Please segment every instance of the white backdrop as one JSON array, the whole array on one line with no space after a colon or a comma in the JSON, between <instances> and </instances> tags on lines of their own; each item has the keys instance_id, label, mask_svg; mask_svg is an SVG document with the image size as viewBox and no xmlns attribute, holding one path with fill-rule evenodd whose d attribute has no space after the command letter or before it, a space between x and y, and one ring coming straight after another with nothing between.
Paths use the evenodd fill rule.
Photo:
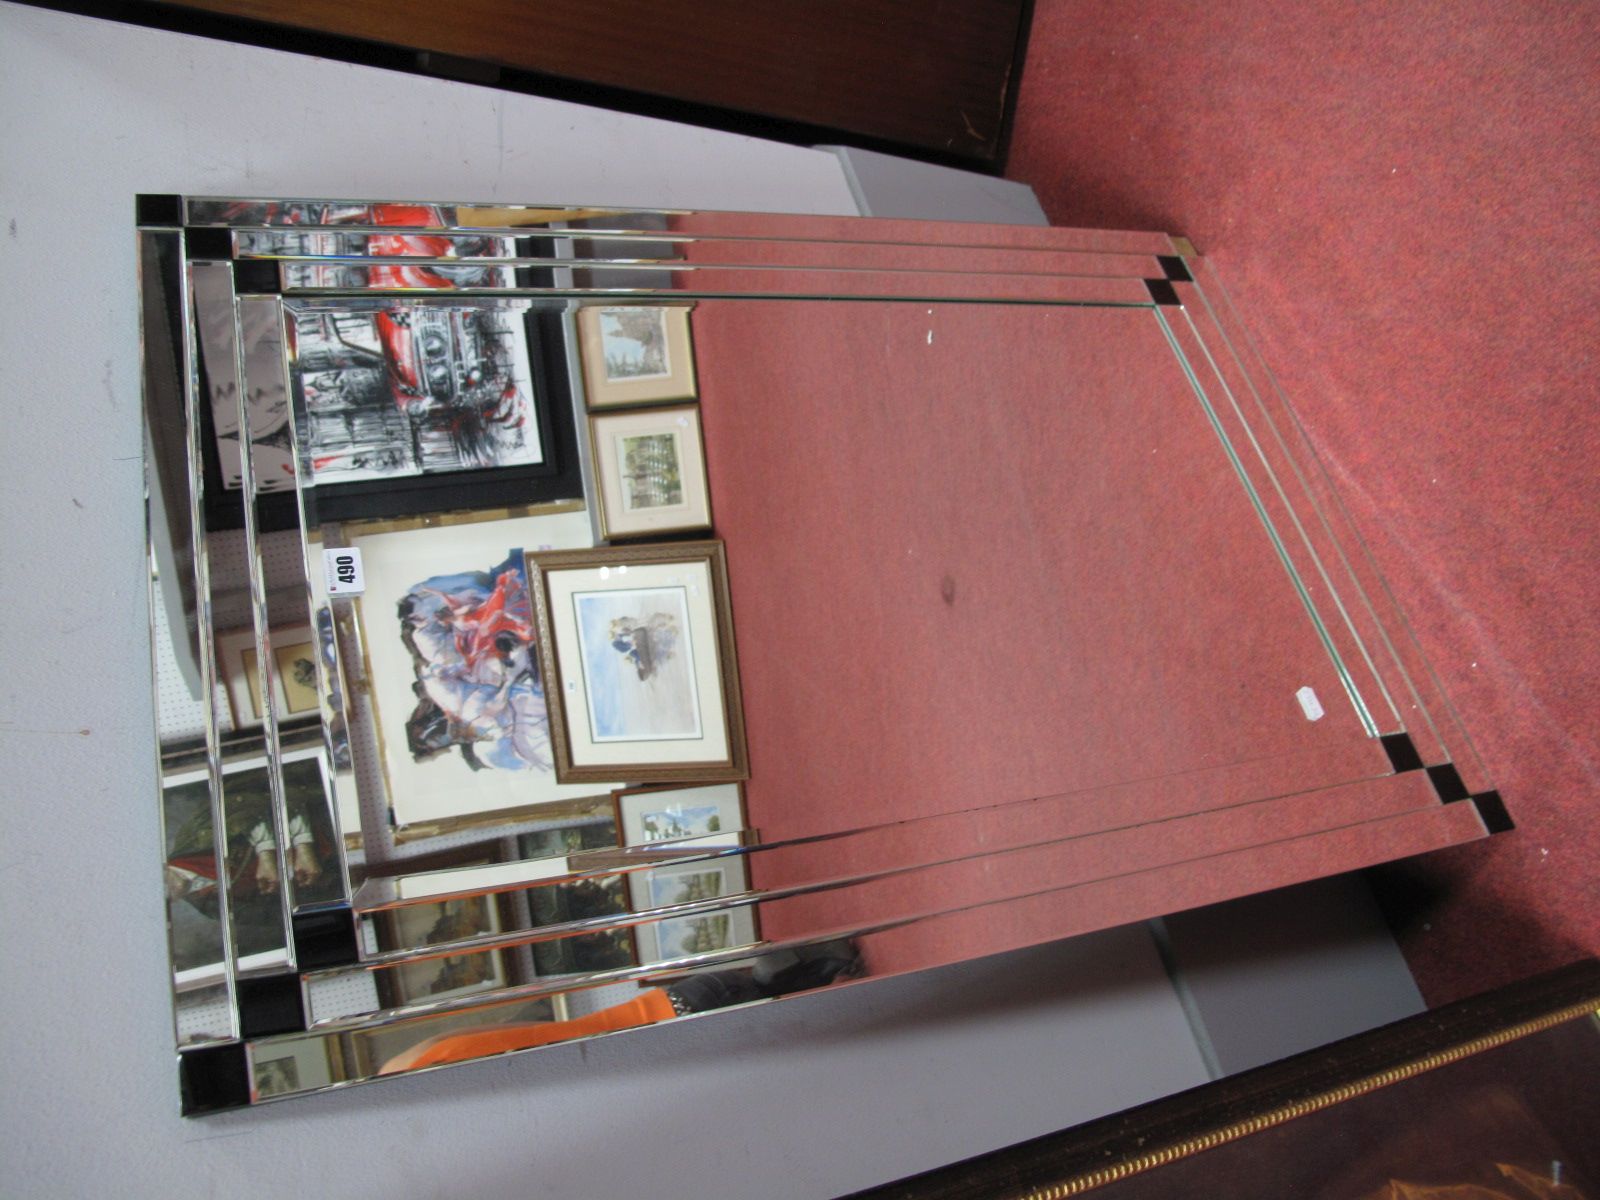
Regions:
<instances>
[{"instance_id":1,"label":"white backdrop","mask_svg":"<svg viewBox=\"0 0 1600 1200\"><path fill-rule=\"evenodd\" d=\"M0 901L6 914L0 973L0 1194L22 1196L386 1195L391 1196L830 1196L955 1160L1202 1081L1205 1074L1180 1010L1142 931L1124 931L909 979L298 1102L198 1121L179 1119L166 990L144 587L133 199L137 191L458 199L855 212L833 155L485 90L0 4L0 271L7 303L0 327L0 401L4 406L0 580Z\"/></svg>"}]
</instances>

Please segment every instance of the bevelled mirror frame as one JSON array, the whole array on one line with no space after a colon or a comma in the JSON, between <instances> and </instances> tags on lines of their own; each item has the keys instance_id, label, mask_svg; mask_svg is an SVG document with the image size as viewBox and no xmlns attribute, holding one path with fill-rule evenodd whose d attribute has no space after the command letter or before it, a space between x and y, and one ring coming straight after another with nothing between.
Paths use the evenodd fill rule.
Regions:
<instances>
[{"instance_id":1,"label":"bevelled mirror frame","mask_svg":"<svg viewBox=\"0 0 1600 1200\"><path fill-rule=\"evenodd\" d=\"M1209 265L1181 238L1152 234L885 220L527 205L149 196L138 200L158 774L182 1110L197 1115L833 989L1109 927L1472 840L1509 826L1502 803Z\"/></svg>"}]
</instances>

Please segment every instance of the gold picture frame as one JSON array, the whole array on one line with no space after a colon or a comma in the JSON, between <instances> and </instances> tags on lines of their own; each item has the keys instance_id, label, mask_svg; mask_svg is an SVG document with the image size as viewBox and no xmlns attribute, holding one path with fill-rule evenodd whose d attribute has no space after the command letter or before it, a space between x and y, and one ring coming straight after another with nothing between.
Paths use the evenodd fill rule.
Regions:
<instances>
[{"instance_id":1,"label":"gold picture frame","mask_svg":"<svg viewBox=\"0 0 1600 1200\"><path fill-rule=\"evenodd\" d=\"M586 305L577 311L577 326L587 406L591 411L697 399L697 388L689 305L618 305Z\"/></svg>"},{"instance_id":2,"label":"gold picture frame","mask_svg":"<svg viewBox=\"0 0 1600 1200\"><path fill-rule=\"evenodd\" d=\"M273 701L278 721L285 721L318 711L315 640L311 626L304 624L270 631L272 655L277 667L273 681ZM260 687L254 628L244 628L219 634L216 640L219 672L224 682L234 730L259 728L264 722L260 701Z\"/></svg>"},{"instance_id":3,"label":"gold picture frame","mask_svg":"<svg viewBox=\"0 0 1600 1200\"><path fill-rule=\"evenodd\" d=\"M596 483L596 498L601 534L604 539L633 538L709 530L712 524L711 504L699 410L695 404L595 414L589 418L589 432Z\"/></svg>"},{"instance_id":4,"label":"gold picture frame","mask_svg":"<svg viewBox=\"0 0 1600 1200\"><path fill-rule=\"evenodd\" d=\"M540 672L545 681L556 778L562 783L611 782L721 782L749 778L747 750L724 545L720 540L527 554L527 575L534 604Z\"/></svg>"}]
</instances>

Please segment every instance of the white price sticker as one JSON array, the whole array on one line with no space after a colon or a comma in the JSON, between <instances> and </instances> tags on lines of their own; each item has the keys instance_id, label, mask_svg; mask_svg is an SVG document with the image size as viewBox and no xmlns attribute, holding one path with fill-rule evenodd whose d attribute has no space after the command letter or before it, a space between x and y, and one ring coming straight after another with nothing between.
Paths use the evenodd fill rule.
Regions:
<instances>
[{"instance_id":1,"label":"white price sticker","mask_svg":"<svg viewBox=\"0 0 1600 1200\"><path fill-rule=\"evenodd\" d=\"M362 594L365 589L361 552L356 548L340 548L324 549L323 554L327 592L331 596L354 596Z\"/></svg>"},{"instance_id":2,"label":"white price sticker","mask_svg":"<svg viewBox=\"0 0 1600 1200\"><path fill-rule=\"evenodd\" d=\"M1296 698L1305 717L1311 721L1316 721L1325 715L1325 711L1314 690L1309 686L1305 686L1296 691Z\"/></svg>"}]
</instances>

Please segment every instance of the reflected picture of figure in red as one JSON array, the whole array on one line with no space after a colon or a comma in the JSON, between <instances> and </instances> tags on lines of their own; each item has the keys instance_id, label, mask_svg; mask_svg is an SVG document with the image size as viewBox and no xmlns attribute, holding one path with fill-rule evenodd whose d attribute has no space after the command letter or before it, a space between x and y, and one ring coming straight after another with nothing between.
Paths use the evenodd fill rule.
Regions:
<instances>
[{"instance_id":1,"label":"reflected picture of figure in red","mask_svg":"<svg viewBox=\"0 0 1600 1200\"><path fill-rule=\"evenodd\" d=\"M552 770L546 701L532 646L534 633L531 606L521 551L515 551L490 571L469 571L429 578L416 584L397 605L402 639L410 653L415 673L416 706L406 724L407 744L416 762L455 750L472 769Z\"/></svg>"}]
</instances>

